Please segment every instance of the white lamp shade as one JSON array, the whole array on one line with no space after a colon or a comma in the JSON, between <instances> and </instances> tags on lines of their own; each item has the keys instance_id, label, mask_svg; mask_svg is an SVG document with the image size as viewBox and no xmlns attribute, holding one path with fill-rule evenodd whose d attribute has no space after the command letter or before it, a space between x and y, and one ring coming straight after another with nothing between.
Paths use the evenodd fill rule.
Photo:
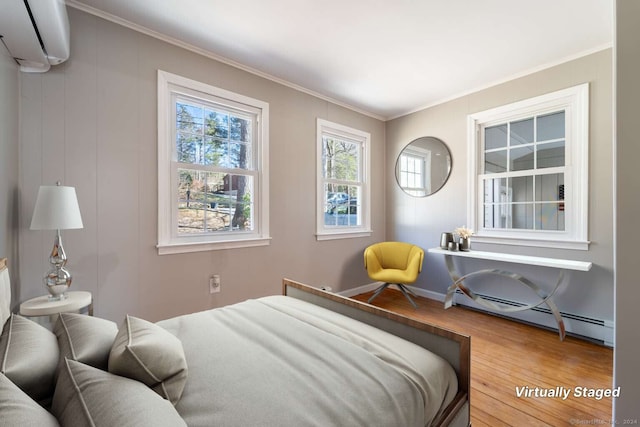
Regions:
<instances>
[{"instance_id":1,"label":"white lamp shade","mask_svg":"<svg viewBox=\"0 0 640 427\"><path fill-rule=\"evenodd\" d=\"M74 187L60 186L41 186L39 189L31 223L30 229L34 230L77 229L84 228Z\"/></svg>"}]
</instances>

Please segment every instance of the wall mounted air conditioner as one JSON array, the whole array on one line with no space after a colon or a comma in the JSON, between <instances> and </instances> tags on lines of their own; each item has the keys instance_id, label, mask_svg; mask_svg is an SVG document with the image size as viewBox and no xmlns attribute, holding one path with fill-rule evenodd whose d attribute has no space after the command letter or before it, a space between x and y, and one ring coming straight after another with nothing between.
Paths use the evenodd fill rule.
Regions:
<instances>
[{"instance_id":1,"label":"wall mounted air conditioner","mask_svg":"<svg viewBox=\"0 0 640 427\"><path fill-rule=\"evenodd\" d=\"M19 63L21 71L28 72L46 72L52 65L56 65L68 59L70 46L69 37L69 23L64 0L0 0L0 36L9 53Z\"/></svg>"}]
</instances>

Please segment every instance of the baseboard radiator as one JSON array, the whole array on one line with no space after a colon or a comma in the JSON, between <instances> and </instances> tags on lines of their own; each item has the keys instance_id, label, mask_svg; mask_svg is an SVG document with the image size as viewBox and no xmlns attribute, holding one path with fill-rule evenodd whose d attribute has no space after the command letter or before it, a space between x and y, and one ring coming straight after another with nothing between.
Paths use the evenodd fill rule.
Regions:
<instances>
[{"instance_id":1,"label":"baseboard radiator","mask_svg":"<svg viewBox=\"0 0 640 427\"><path fill-rule=\"evenodd\" d=\"M614 347L614 333L613 322L605 320L561 311L561 315L564 320L567 333L567 335L574 336L598 343L604 345ZM544 304L531 309L518 312L506 313L495 312L477 304L463 294L460 290L456 290L456 296L453 302L457 305L462 305L480 311L507 318L516 320L557 331L557 325L552 313ZM476 294L484 299L501 305L513 307L523 307L529 305L517 301L509 300L488 295L477 293Z\"/></svg>"}]
</instances>

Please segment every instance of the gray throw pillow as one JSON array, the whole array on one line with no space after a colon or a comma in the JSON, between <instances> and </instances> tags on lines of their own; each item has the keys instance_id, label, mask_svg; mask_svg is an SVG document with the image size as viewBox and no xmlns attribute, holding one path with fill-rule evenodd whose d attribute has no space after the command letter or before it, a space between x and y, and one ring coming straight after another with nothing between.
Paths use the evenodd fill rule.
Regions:
<instances>
[{"instance_id":1,"label":"gray throw pillow","mask_svg":"<svg viewBox=\"0 0 640 427\"><path fill-rule=\"evenodd\" d=\"M183 348L181 341L169 332L150 322L130 316L127 316L116 337L109 356L108 368L109 372L137 380L149 386L161 396L175 405L181 397L187 378L187 366Z\"/></svg>"},{"instance_id":2,"label":"gray throw pillow","mask_svg":"<svg viewBox=\"0 0 640 427\"><path fill-rule=\"evenodd\" d=\"M32 321L15 314L12 314L5 324L0 339L0 373L5 375L33 399L37 401L44 401L52 396L54 387L54 377L59 358L59 352L56 337L51 331Z\"/></svg>"},{"instance_id":3,"label":"gray throw pillow","mask_svg":"<svg viewBox=\"0 0 640 427\"><path fill-rule=\"evenodd\" d=\"M86 364L107 371L109 354L118 330L117 323L108 320L76 313L62 313L55 324L53 331L57 337L60 354L59 370L61 369L65 358L82 362Z\"/></svg>"},{"instance_id":4,"label":"gray throw pillow","mask_svg":"<svg viewBox=\"0 0 640 427\"><path fill-rule=\"evenodd\" d=\"M58 427L59 424L53 416L33 400L14 384L4 375L0 373L0 425L7 426L34 427Z\"/></svg>"},{"instance_id":5,"label":"gray throw pillow","mask_svg":"<svg viewBox=\"0 0 640 427\"><path fill-rule=\"evenodd\" d=\"M60 371L51 410L63 427L91 426L143 427L177 427L186 425L171 403L159 396L142 383L126 378L117 376L73 360L65 359L62 370Z\"/></svg>"}]
</instances>

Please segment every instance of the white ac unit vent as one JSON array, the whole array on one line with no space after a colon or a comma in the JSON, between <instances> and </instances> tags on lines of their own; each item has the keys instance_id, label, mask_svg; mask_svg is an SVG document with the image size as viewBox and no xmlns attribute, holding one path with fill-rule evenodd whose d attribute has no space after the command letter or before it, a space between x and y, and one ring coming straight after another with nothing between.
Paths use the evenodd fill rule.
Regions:
<instances>
[{"instance_id":1,"label":"white ac unit vent","mask_svg":"<svg viewBox=\"0 0 640 427\"><path fill-rule=\"evenodd\" d=\"M69 38L69 23L64 0L2 0L0 8L0 38L12 57L17 61L22 72L47 72L51 65L56 65L63 62L69 58L70 43Z\"/></svg>"}]
</instances>

